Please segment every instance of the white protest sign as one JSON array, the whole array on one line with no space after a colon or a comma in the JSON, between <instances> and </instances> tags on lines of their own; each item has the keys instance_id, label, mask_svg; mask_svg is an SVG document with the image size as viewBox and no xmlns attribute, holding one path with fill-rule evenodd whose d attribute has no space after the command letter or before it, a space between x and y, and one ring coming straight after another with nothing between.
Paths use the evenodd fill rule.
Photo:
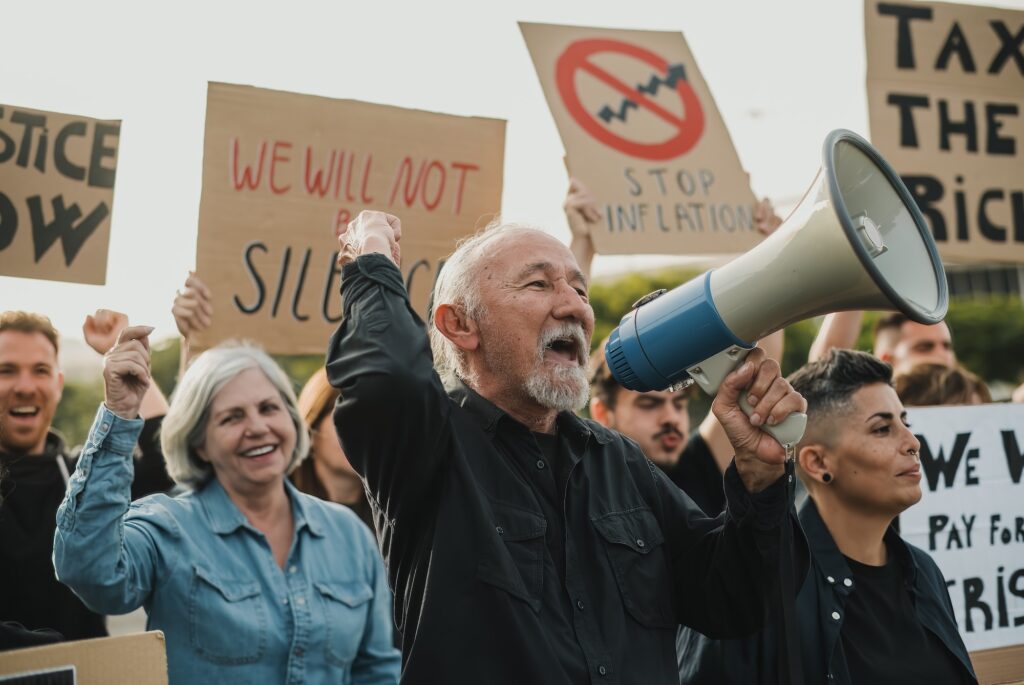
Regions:
<instances>
[{"instance_id":1,"label":"white protest sign","mask_svg":"<svg viewBox=\"0 0 1024 685\"><path fill-rule=\"evenodd\" d=\"M901 533L906 540L930 553L946 578L959 629L969 651L1024 644L1024 457L1024 404L992 404L973 406L908 408L908 421L921 442L922 500L900 516Z\"/></svg>"}]
</instances>

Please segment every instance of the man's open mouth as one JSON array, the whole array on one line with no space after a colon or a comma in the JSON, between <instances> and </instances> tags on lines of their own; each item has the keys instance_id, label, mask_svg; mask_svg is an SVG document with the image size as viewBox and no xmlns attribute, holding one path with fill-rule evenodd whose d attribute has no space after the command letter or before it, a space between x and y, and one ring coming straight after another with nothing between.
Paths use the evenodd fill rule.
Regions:
<instances>
[{"instance_id":1,"label":"man's open mouth","mask_svg":"<svg viewBox=\"0 0 1024 685\"><path fill-rule=\"evenodd\" d=\"M9 409L8 414L20 418L33 417L39 414L40 408L36 406L23 405L21 406L14 406Z\"/></svg>"},{"instance_id":2,"label":"man's open mouth","mask_svg":"<svg viewBox=\"0 0 1024 685\"><path fill-rule=\"evenodd\" d=\"M571 363L579 363L580 357L579 350L579 346L575 338L570 336L556 338L549 342L545 347L545 357L552 358Z\"/></svg>"}]
</instances>

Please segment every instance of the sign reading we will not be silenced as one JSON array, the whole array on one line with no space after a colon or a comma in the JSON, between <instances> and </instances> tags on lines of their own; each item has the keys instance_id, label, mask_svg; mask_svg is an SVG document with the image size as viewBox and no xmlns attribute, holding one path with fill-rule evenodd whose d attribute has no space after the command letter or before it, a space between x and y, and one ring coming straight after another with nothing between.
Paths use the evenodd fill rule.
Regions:
<instances>
[{"instance_id":1,"label":"sign reading we will not be silenced","mask_svg":"<svg viewBox=\"0 0 1024 685\"><path fill-rule=\"evenodd\" d=\"M931 555L945 575L961 635L970 651L1024 644L1024 404L990 404L981 406L908 408L908 421L921 443L922 500L899 516L902 536Z\"/></svg>"},{"instance_id":2,"label":"sign reading we will not be silenced","mask_svg":"<svg viewBox=\"0 0 1024 685\"><path fill-rule=\"evenodd\" d=\"M943 259L962 262L1024 262L1024 12L989 7L927 2L887 2L871 0L865 3L869 115L872 141L902 177L929 224Z\"/></svg>"},{"instance_id":3,"label":"sign reading we will not be silenced","mask_svg":"<svg viewBox=\"0 0 1024 685\"><path fill-rule=\"evenodd\" d=\"M744 252L761 240L753 226L754 197L723 120L681 33L634 31L519 23L567 153L569 168L596 197L603 219L592 235L597 252L607 254L655 253L664 254L732 254Z\"/></svg>"},{"instance_id":4,"label":"sign reading we will not be silenced","mask_svg":"<svg viewBox=\"0 0 1024 685\"><path fill-rule=\"evenodd\" d=\"M201 349L228 338L254 339L272 353L324 353L329 337L341 319L340 268L336 266L337 234L363 209L386 211L402 219L402 269L413 306L425 318L429 294L444 257L452 252L458 239L482 227L500 211L502 183L505 121L454 116L346 100L340 100L232 85L209 84L196 271L213 292L214 322L194 343Z\"/></svg>"},{"instance_id":5,"label":"sign reading we will not be silenced","mask_svg":"<svg viewBox=\"0 0 1024 685\"><path fill-rule=\"evenodd\" d=\"M0 275L93 284L105 284L111 213L121 122L0 105Z\"/></svg>"}]
</instances>

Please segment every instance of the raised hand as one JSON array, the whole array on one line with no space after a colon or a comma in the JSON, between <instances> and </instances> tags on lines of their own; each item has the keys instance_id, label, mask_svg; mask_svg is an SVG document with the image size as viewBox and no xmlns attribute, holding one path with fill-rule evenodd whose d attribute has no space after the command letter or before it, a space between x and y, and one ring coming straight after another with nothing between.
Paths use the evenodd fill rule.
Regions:
<instances>
[{"instance_id":1,"label":"raised hand","mask_svg":"<svg viewBox=\"0 0 1024 685\"><path fill-rule=\"evenodd\" d=\"M389 256L397 267L401 265L400 243L401 237L401 222L396 216L379 211L363 210L339 235L339 250L338 263L344 265L361 255L375 252Z\"/></svg>"},{"instance_id":2,"label":"raised hand","mask_svg":"<svg viewBox=\"0 0 1024 685\"><path fill-rule=\"evenodd\" d=\"M150 364L149 335L154 329L148 326L131 326L122 330L112 348L105 354L103 375L104 383L104 401L108 409L124 419L133 419L138 417L143 398L151 383Z\"/></svg>"},{"instance_id":3,"label":"raised hand","mask_svg":"<svg viewBox=\"0 0 1024 685\"><path fill-rule=\"evenodd\" d=\"M768 198L764 198L755 205L753 213L753 221L755 229L764 236L770 236L783 223L783 219L777 215L771 202Z\"/></svg>"},{"instance_id":4,"label":"raised hand","mask_svg":"<svg viewBox=\"0 0 1024 685\"><path fill-rule=\"evenodd\" d=\"M783 473L785 450L773 436L759 428L764 424L775 425L792 413L806 411L806 400L782 377L778 363L768 358L760 348L755 348L746 358L745 362L723 380L711 409L723 427L734 450L737 470L749 492L756 492L771 484ZM746 393L748 401L755 411L748 418L738 403L741 392Z\"/></svg>"},{"instance_id":5,"label":"raised hand","mask_svg":"<svg viewBox=\"0 0 1024 685\"><path fill-rule=\"evenodd\" d=\"M97 309L95 314L87 316L83 325L83 335L88 345L101 355L105 355L114 345L120 332L127 327L129 321L127 315L116 311L104 309Z\"/></svg>"},{"instance_id":6,"label":"raised hand","mask_svg":"<svg viewBox=\"0 0 1024 685\"><path fill-rule=\"evenodd\" d=\"M206 329L212 324L213 309L212 302L212 295L209 289L194 272L190 271L183 290L177 291L172 310L179 333L187 340L193 335Z\"/></svg>"}]
</instances>

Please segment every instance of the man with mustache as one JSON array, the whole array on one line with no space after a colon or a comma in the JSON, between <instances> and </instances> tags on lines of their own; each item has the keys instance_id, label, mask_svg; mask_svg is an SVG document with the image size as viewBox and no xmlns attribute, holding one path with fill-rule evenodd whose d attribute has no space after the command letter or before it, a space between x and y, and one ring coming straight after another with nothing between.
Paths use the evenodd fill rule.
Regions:
<instances>
[{"instance_id":1,"label":"man with mustache","mask_svg":"<svg viewBox=\"0 0 1024 685\"><path fill-rule=\"evenodd\" d=\"M67 587L57 581L51 560L58 507L64 497L70 473L75 469L75 457L51 426L63 391L64 379L58 361L59 334L46 316L22 311L0 312L0 453L0 467L6 472L0 487L0 621L15 621L30 630L53 629L69 640L106 636L104 617L89 610ZM141 456L135 463L134 497L169 489L173 484L166 474L156 434L168 404L154 383L144 402L141 413L147 420L140 443ZM108 350L127 321L126 315L101 309L87 319L83 330L87 343L102 354Z\"/></svg>"},{"instance_id":2,"label":"man with mustache","mask_svg":"<svg viewBox=\"0 0 1024 685\"><path fill-rule=\"evenodd\" d=\"M394 215L363 211L340 236L344 317L329 346L326 371L341 397L333 414L342 446L366 485L395 600L397 626L403 634L403 681L407 683L677 683L675 632L680 623L717 636L748 634L759 628L767 595L776 584L781 526L787 525L782 446L757 426L778 421L806 406L760 349L724 381L713 408L736 452L723 480L728 509L716 519L707 518L630 440L572 413L587 402L587 353L594 322L585 279L569 249L543 231L511 225L495 226L463 242L447 261L435 287L429 334L409 303L399 267L402 227ZM754 398L755 412L748 418L737 406L740 391Z\"/></svg>"}]
</instances>

